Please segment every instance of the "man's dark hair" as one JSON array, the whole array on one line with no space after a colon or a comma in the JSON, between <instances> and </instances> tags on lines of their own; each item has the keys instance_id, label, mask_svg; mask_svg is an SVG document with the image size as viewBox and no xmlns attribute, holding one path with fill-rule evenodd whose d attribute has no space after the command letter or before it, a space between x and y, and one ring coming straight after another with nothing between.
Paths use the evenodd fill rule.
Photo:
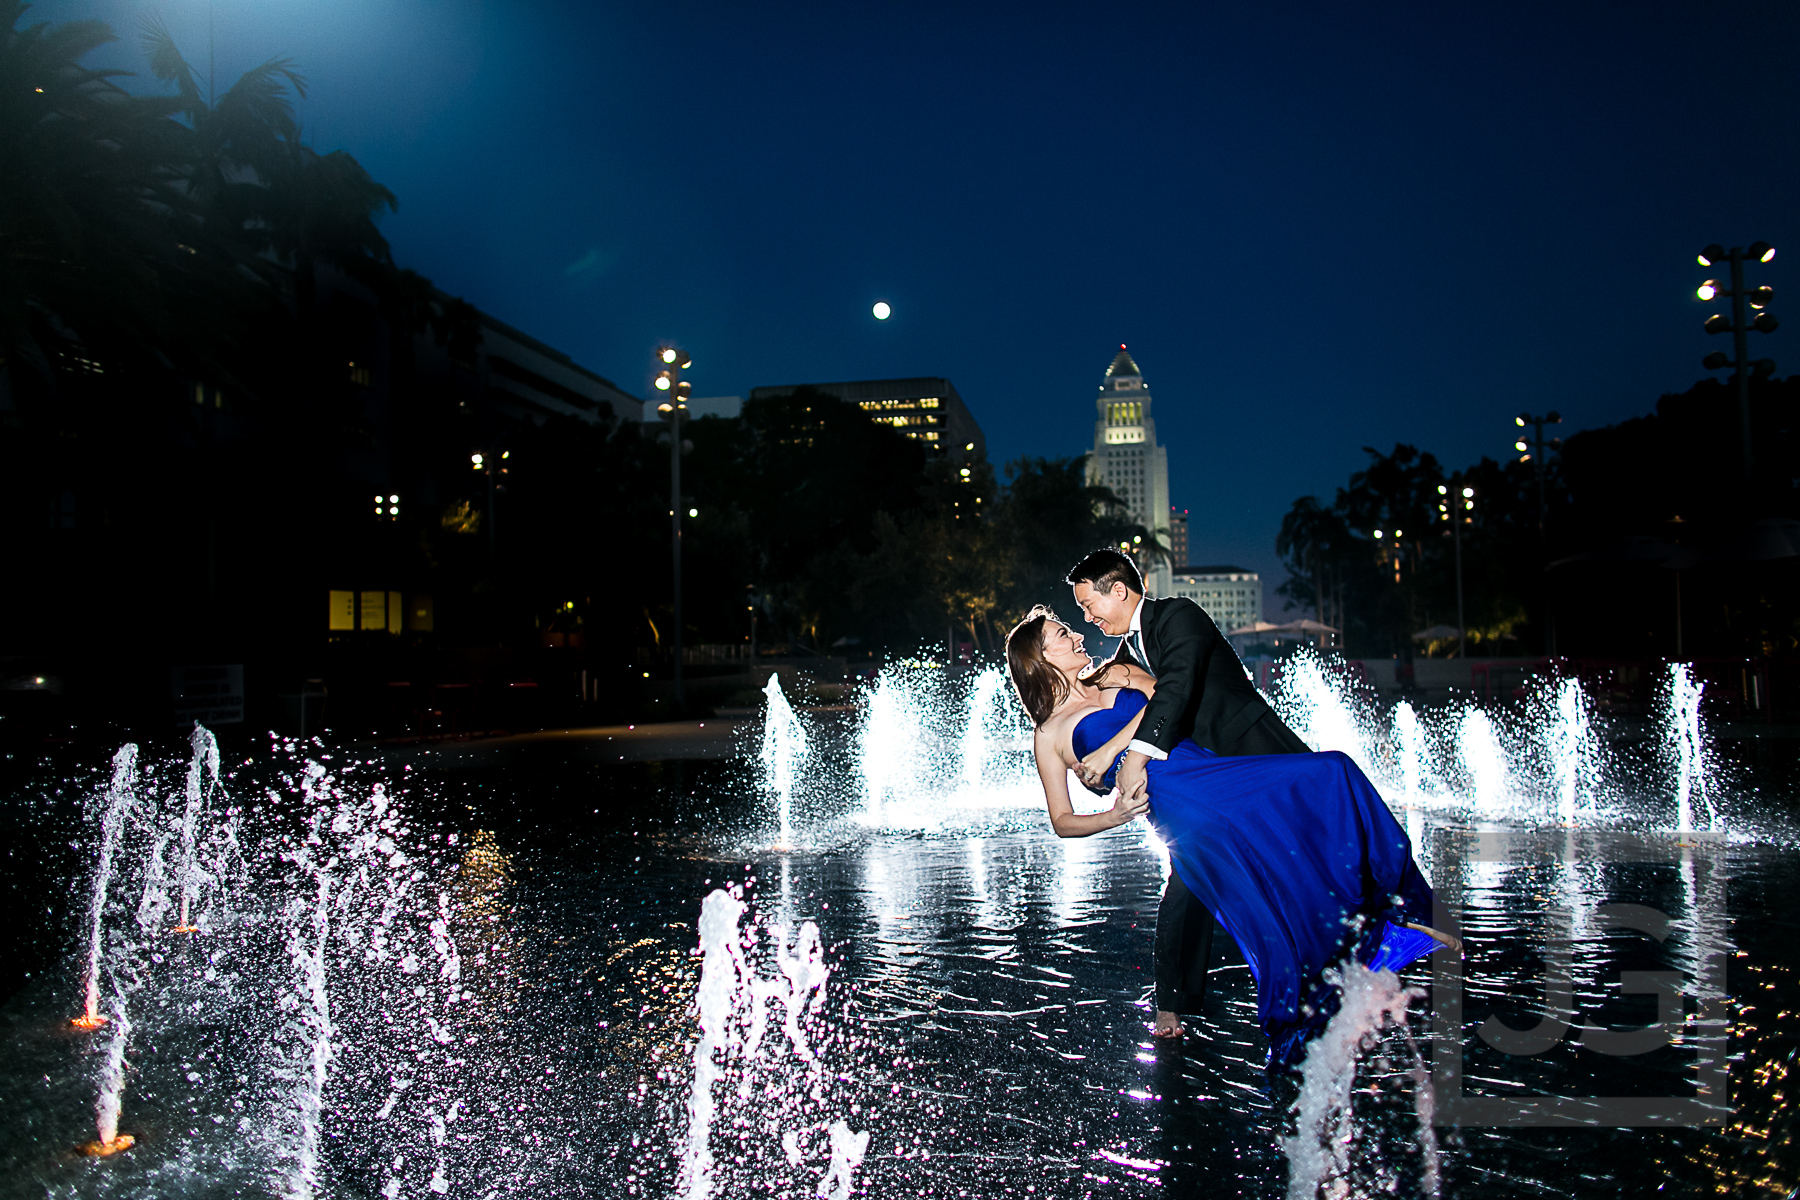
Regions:
<instances>
[{"instance_id":1,"label":"man's dark hair","mask_svg":"<svg viewBox=\"0 0 1800 1200\"><path fill-rule=\"evenodd\" d=\"M1115 549L1105 548L1091 552L1072 568L1065 579L1070 585L1085 582L1100 592L1109 592L1114 583L1124 583L1128 589L1140 595L1145 594L1141 575L1134 562L1126 555Z\"/></svg>"}]
</instances>

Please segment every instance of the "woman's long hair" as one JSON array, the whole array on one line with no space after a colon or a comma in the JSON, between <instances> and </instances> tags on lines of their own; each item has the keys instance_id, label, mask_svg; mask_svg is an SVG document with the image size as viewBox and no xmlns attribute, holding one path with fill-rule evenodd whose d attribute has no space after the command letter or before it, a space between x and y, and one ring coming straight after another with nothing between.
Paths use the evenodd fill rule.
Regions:
<instances>
[{"instance_id":1,"label":"woman's long hair","mask_svg":"<svg viewBox=\"0 0 1800 1200\"><path fill-rule=\"evenodd\" d=\"M1048 662L1043 653L1046 620L1059 620L1049 606L1036 606L1008 633L1005 644L1009 673L1018 698L1036 727L1041 727L1069 693L1069 684L1063 672Z\"/></svg>"}]
</instances>

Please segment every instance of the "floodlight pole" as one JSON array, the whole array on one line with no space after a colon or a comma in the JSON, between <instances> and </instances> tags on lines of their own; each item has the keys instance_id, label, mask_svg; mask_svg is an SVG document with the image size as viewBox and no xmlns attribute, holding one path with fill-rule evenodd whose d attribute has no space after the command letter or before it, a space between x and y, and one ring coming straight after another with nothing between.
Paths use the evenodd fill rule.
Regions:
<instances>
[{"instance_id":1,"label":"floodlight pole","mask_svg":"<svg viewBox=\"0 0 1800 1200\"><path fill-rule=\"evenodd\" d=\"M1753 503L1757 494L1754 482L1750 392L1750 376L1753 368L1771 373L1775 367L1772 362L1753 364L1748 359L1748 332L1754 329L1765 333L1774 332L1780 322L1765 309L1773 289L1757 288L1758 300L1752 300L1744 282L1744 263L1749 260L1767 263L1776 253L1766 242L1757 242L1748 247L1733 247L1728 250L1717 244L1709 246L1698 256L1700 264L1709 266L1728 259L1732 313L1729 329L1733 335L1734 357L1728 365L1722 354L1709 354L1703 363L1709 370L1731 365L1738 399L1743 477ZM1713 315L1704 323L1708 333L1724 333L1728 328L1722 315ZM1698 293L1702 299L1712 300L1717 294L1716 280L1707 280ZM1762 309L1755 317L1748 316L1747 307Z\"/></svg>"},{"instance_id":2,"label":"floodlight pole","mask_svg":"<svg viewBox=\"0 0 1800 1200\"><path fill-rule=\"evenodd\" d=\"M1544 598L1546 654L1555 655L1555 627L1547 573L1548 567L1546 480L1549 450L1561 448L1561 439L1545 440L1544 429L1546 424L1561 424L1559 412L1551 411L1541 415L1522 413L1515 419L1519 427L1531 426L1533 439L1528 443L1522 439L1514 444L1522 453L1521 461L1532 461L1534 465L1537 496L1537 523L1540 539L1540 557L1545 565L1541 576Z\"/></svg>"},{"instance_id":3,"label":"floodlight pole","mask_svg":"<svg viewBox=\"0 0 1800 1200\"><path fill-rule=\"evenodd\" d=\"M684 703L682 648L683 605L682 600L682 520L681 459L683 448L681 430L689 385L681 381L681 373L692 364L689 356L672 346L665 345L658 350L657 359L664 365L655 382L657 389L667 393L668 399L659 405L659 411L668 422L670 449L670 503L672 566L673 622L672 639L674 700L678 710Z\"/></svg>"},{"instance_id":4,"label":"floodlight pole","mask_svg":"<svg viewBox=\"0 0 1800 1200\"><path fill-rule=\"evenodd\" d=\"M1462 542L1461 536L1462 516L1460 510L1456 515L1453 526L1453 537L1455 552L1456 585L1459 645L1459 658L1467 661L1463 569ZM1457 494L1460 501L1460 488Z\"/></svg>"},{"instance_id":5,"label":"floodlight pole","mask_svg":"<svg viewBox=\"0 0 1800 1200\"><path fill-rule=\"evenodd\" d=\"M1743 266L1745 253L1742 247L1733 247L1729 252L1732 308L1732 326L1734 351L1733 378L1737 393L1740 415L1741 448L1744 475L1747 485L1753 481L1753 449L1751 435L1748 348Z\"/></svg>"},{"instance_id":6,"label":"floodlight pole","mask_svg":"<svg viewBox=\"0 0 1800 1200\"><path fill-rule=\"evenodd\" d=\"M668 417L670 422L671 518L673 610L673 629L672 633L674 701L678 712L684 703L682 632L683 621L681 487L681 427L685 406L677 396Z\"/></svg>"}]
</instances>

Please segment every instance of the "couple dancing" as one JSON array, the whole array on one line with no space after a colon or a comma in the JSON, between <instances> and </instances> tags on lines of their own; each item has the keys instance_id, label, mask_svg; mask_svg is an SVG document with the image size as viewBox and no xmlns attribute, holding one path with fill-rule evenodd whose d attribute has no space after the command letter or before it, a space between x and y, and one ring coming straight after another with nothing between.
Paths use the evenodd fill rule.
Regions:
<instances>
[{"instance_id":1,"label":"couple dancing","mask_svg":"<svg viewBox=\"0 0 1800 1200\"><path fill-rule=\"evenodd\" d=\"M1455 940L1430 929L1432 893L1412 859L1409 840L1367 778L1341 753L1311 753L1261 698L1211 618L1188 599L1146 600L1137 566L1117 550L1089 554L1067 576L1087 621L1121 640L1116 656L1097 667L1083 651L1083 639L1045 607L1034 609L1006 638L1010 679L1035 727L1034 752L1053 826L1060 837L1087 836L1146 816L1169 849L1172 870L1159 911L1156 938L1157 1037L1181 1037L1180 1014L1200 1012L1215 917L1235 939L1257 982L1259 1018L1274 1064L1292 1063L1337 1006L1320 973L1350 953L1371 968L1396 970ZM1118 791L1111 810L1075 815L1067 785L1071 771L1094 792Z\"/></svg>"}]
</instances>

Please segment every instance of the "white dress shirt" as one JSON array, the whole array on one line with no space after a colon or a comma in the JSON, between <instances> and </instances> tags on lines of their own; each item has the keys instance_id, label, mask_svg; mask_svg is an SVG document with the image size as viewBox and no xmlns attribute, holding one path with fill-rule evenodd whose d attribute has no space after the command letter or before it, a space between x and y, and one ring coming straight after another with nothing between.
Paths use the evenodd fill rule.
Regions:
<instances>
[{"instance_id":1,"label":"white dress shirt","mask_svg":"<svg viewBox=\"0 0 1800 1200\"><path fill-rule=\"evenodd\" d=\"M1141 597L1133 612L1127 635L1128 640L1133 633L1137 635L1134 647L1140 663L1146 670L1150 670L1147 651L1142 638L1142 617L1145 598ZM1167 752L1149 742L1135 739L1128 744L1128 750L1141 752L1151 759L1166 760L1168 756Z\"/></svg>"}]
</instances>

